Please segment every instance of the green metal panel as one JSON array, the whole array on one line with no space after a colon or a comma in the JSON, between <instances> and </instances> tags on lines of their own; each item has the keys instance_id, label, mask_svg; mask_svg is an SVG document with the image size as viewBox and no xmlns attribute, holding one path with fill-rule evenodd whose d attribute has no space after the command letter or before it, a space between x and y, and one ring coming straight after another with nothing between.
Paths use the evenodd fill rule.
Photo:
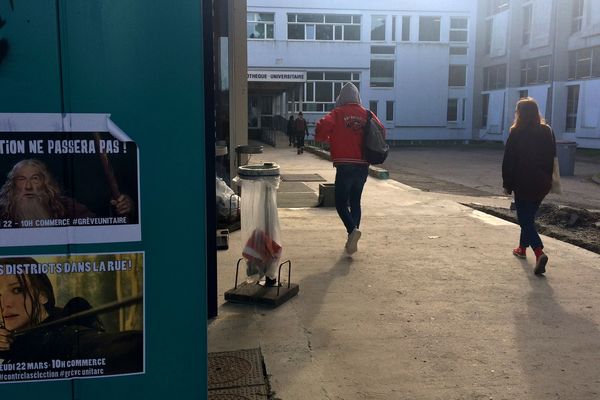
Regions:
<instances>
[{"instance_id":1,"label":"green metal panel","mask_svg":"<svg viewBox=\"0 0 600 400\"><path fill-rule=\"evenodd\" d=\"M12 2L12 8L9 1L0 1L0 17L6 21L5 25L0 29L0 38L6 39L9 45L8 55L0 65L0 112L60 112L60 90L56 18L55 1L43 0L22 0Z\"/></svg>"},{"instance_id":2,"label":"green metal panel","mask_svg":"<svg viewBox=\"0 0 600 400\"><path fill-rule=\"evenodd\" d=\"M6 57L0 65L0 112L61 112L59 65L56 11L55 1L41 0L22 0L12 2L14 8L9 1L0 1L0 16L6 23L0 30L0 38L6 38L10 47ZM9 384L0 385L2 396L26 399L37 399L42 392L46 398L59 399L72 399L72 382L68 381L48 382ZM68 246L45 246L41 247L0 248L0 254L5 255L9 254L64 253L68 251Z\"/></svg>"},{"instance_id":3,"label":"green metal panel","mask_svg":"<svg viewBox=\"0 0 600 400\"><path fill-rule=\"evenodd\" d=\"M205 165L202 36L202 9L200 1L140 0L102 0L68 1L58 1L60 29L64 98L64 112L83 113L110 113L112 120L138 144L140 151L140 172L142 224L142 243L133 243L69 246L73 252L92 252L145 250L146 374L114 378L98 378L73 381L73 393L65 394L64 387L71 388L71 382L12 384L0 386L2 394L30 398L48 386L44 396L55 399L105 399L204 398L206 391L206 268ZM40 39L29 38L30 46L22 57L6 61L0 68L0 92L4 92L3 68L11 68L14 78L9 78L12 91L27 90L31 79L39 81L44 77L54 83L39 83L38 100L25 95L18 105L0 93L0 111L59 112L60 94L56 87L59 80L57 55L42 63L38 60L35 66L25 66L29 60L46 51L52 40L54 49L58 48L56 25L50 24L56 14L50 5L55 2L35 0L14 1L16 7L28 7L33 16L44 12L33 8L44 4L48 22L39 31ZM32 34L24 19L11 28L20 34ZM1 2L3 11L8 2ZM54 86L54 91L42 89Z\"/></svg>"}]
</instances>

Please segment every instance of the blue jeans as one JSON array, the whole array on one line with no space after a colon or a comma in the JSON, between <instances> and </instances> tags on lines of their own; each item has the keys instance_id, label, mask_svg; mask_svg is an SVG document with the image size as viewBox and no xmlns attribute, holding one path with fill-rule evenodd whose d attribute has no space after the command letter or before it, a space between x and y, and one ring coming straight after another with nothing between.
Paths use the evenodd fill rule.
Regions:
<instances>
[{"instance_id":1,"label":"blue jeans","mask_svg":"<svg viewBox=\"0 0 600 400\"><path fill-rule=\"evenodd\" d=\"M365 183L368 175L368 165L364 164L341 164L336 166L337 171L335 181L335 203L338 214L345 226L348 233L351 233L355 228L359 228L361 216L361 207L360 202L363 189Z\"/></svg>"},{"instance_id":2,"label":"blue jeans","mask_svg":"<svg viewBox=\"0 0 600 400\"><path fill-rule=\"evenodd\" d=\"M537 212L542 201L515 200L515 204L517 213L518 221L521 228L520 241L520 246L525 248L531 246L533 249L538 248L544 248L540 237L536 229L534 220Z\"/></svg>"}]
</instances>

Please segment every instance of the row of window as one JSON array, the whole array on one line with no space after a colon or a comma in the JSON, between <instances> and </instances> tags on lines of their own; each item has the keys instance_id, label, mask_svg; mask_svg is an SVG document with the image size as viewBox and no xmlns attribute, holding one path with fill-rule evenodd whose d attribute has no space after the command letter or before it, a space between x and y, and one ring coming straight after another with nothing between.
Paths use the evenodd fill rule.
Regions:
<instances>
[{"instance_id":1,"label":"row of window","mask_svg":"<svg viewBox=\"0 0 600 400\"><path fill-rule=\"evenodd\" d=\"M568 80L579 79L596 78L600 77L600 46L595 47L580 49L569 52ZM521 61L520 82L521 86L549 83L552 79L551 64L551 56L549 55ZM484 82L483 86L484 90L489 90L502 89L506 87L506 64L501 64L484 68Z\"/></svg>"},{"instance_id":2,"label":"row of window","mask_svg":"<svg viewBox=\"0 0 600 400\"><path fill-rule=\"evenodd\" d=\"M584 7L584 0L572 0L571 28L571 34L573 34L581 31L582 27ZM531 3L523 5L523 19L522 40L522 44L526 45L530 43L533 12L533 5Z\"/></svg>"},{"instance_id":3,"label":"row of window","mask_svg":"<svg viewBox=\"0 0 600 400\"><path fill-rule=\"evenodd\" d=\"M287 14L287 40L294 40L357 41L361 41L361 15L331 14L294 14ZM247 37L253 39L274 39L274 13L267 13L248 12L247 17ZM441 17L437 16L419 16L419 41L440 42ZM468 17L451 17L450 24L449 38L450 42L466 42L468 38ZM386 27L387 15L376 15L371 17L371 41L386 41ZM402 16L401 41L410 41L410 16ZM397 17L392 15L391 40L396 42L396 33Z\"/></svg>"},{"instance_id":4,"label":"row of window","mask_svg":"<svg viewBox=\"0 0 600 400\"><path fill-rule=\"evenodd\" d=\"M345 72L341 71L333 71L329 72L321 71L311 71L307 73L307 81L304 85L304 100L302 106L302 111L317 112L328 112L334 108L336 98L344 84L351 82L360 90L360 73L356 71ZM299 93L295 93L296 101L300 101ZM291 112L292 104L291 100L288 104L288 108Z\"/></svg>"},{"instance_id":5,"label":"row of window","mask_svg":"<svg viewBox=\"0 0 600 400\"><path fill-rule=\"evenodd\" d=\"M536 58L521 61L521 69L520 82L521 86L541 84L550 82L550 64L551 56L544 56Z\"/></svg>"},{"instance_id":6,"label":"row of window","mask_svg":"<svg viewBox=\"0 0 600 400\"><path fill-rule=\"evenodd\" d=\"M307 73L307 81L304 85L304 94L303 111L324 112L330 111L334 106L336 97L345 83L351 82L360 89L360 72L331 72L311 71ZM394 87L394 60L371 60L371 87ZM466 84L466 65L449 65L449 78L448 85L451 87L464 87ZM298 92L296 94L296 101L300 100Z\"/></svg>"},{"instance_id":7,"label":"row of window","mask_svg":"<svg viewBox=\"0 0 600 400\"><path fill-rule=\"evenodd\" d=\"M327 112L334 108L334 101L333 97L346 82L315 82L315 85L311 82L307 84L306 101L303 105L303 111L316 111ZM565 127L566 131L575 131L577 124L577 118L579 95L579 85L568 86L567 101L566 120ZM466 109L466 98L449 98L447 104L447 122L453 122L464 121ZM488 122L489 102L489 94L482 94L482 126L486 127ZM386 121L394 121L394 101L386 101L385 116ZM547 122L551 120L552 89L548 88L545 114ZM378 116L378 100L371 100L369 103L369 109ZM521 98L528 96L528 90L522 90L518 92ZM319 100L317 99L326 100L325 103L310 100ZM358 81L353 83L358 86ZM289 111L291 111L291 101L290 104Z\"/></svg>"},{"instance_id":8,"label":"row of window","mask_svg":"<svg viewBox=\"0 0 600 400\"><path fill-rule=\"evenodd\" d=\"M463 121L465 120L466 105L466 98L449 98L447 105L447 122L459 122L459 102L462 106L461 109L460 120ZM386 105L385 118L386 121L394 121L394 101L386 101ZM379 116L378 113L378 100L370 100L369 103L369 108L374 114Z\"/></svg>"},{"instance_id":9,"label":"row of window","mask_svg":"<svg viewBox=\"0 0 600 400\"><path fill-rule=\"evenodd\" d=\"M600 46L582 49L569 52L569 64L568 79L582 79L596 77L600 77Z\"/></svg>"},{"instance_id":10,"label":"row of window","mask_svg":"<svg viewBox=\"0 0 600 400\"><path fill-rule=\"evenodd\" d=\"M386 101L386 107L385 120L388 121L393 121L394 119L394 101ZM378 112L378 101L376 100L372 100L370 101L369 102L369 108L371 112L372 112L379 117Z\"/></svg>"},{"instance_id":11,"label":"row of window","mask_svg":"<svg viewBox=\"0 0 600 400\"><path fill-rule=\"evenodd\" d=\"M566 132L572 132L576 131L577 123L577 119L580 85L571 85L567 87L567 100L565 128ZM489 94L482 94L482 126L486 127L488 123L489 101ZM545 117L546 122L550 122L552 117L551 110L552 112L552 89L550 86L547 90ZM518 95L522 98L528 96L528 90L521 90Z\"/></svg>"},{"instance_id":12,"label":"row of window","mask_svg":"<svg viewBox=\"0 0 600 400\"><path fill-rule=\"evenodd\" d=\"M530 2L523 6L522 44L524 46L530 43L532 28L533 6ZM584 0L572 0L571 30L571 34L581 31L583 18L584 6ZM489 0L488 7L488 16L504 11L508 8L508 0ZM491 41L493 25L493 19L489 17L486 21L486 27L485 46L486 54L490 54L491 46Z\"/></svg>"}]
</instances>

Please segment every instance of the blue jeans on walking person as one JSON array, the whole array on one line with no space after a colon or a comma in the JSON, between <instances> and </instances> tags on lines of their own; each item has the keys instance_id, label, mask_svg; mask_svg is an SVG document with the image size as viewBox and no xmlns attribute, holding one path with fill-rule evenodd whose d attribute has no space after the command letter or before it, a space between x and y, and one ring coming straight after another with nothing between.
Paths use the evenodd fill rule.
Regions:
<instances>
[{"instance_id":1,"label":"blue jeans on walking person","mask_svg":"<svg viewBox=\"0 0 600 400\"><path fill-rule=\"evenodd\" d=\"M521 228L520 241L520 245L524 248L531 246L533 249L538 248L543 248L542 241L536 229L534 219L542 201L537 201L519 200L515 199L515 203L517 214L519 224Z\"/></svg>"},{"instance_id":2,"label":"blue jeans on walking person","mask_svg":"<svg viewBox=\"0 0 600 400\"><path fill-rule=\"evenodd\" d=\"M361 206L360 204L362 192L368 175L368 165L364 164L340 164L336 166L337 171L335 181L335 203L337 212L345 226L348 234L354 230L359 228L361 216Z\"/></svg>"}]
</instances>

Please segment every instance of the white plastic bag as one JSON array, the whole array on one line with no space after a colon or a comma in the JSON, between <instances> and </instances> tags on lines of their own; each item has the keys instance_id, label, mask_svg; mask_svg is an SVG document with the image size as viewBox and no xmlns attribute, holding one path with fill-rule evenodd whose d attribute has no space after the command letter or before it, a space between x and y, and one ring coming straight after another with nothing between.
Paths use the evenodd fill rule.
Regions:
<instances>
[{"instance_id":1,"label":"white plastic bag","mask_svg":"<svg viewBox=\"0 0 600 400\"><path fill-rule=\"evenodd\" d=\"M223 218L229 220L233 220L237 219L240 206L240 201L239 197L221 178L217 177L216 180L216 203L218 215Z\"/></svg>"},{"instance_id":2,"label":"white plastic bag","mask_svg":"<svg viewBox=\"0 0 600 400\"><path fill-rule=\"evenodd\" d=\"M250 179L239 179L241 186L241 232L243 249L242 254L247 263L247 282L255 282L266 276L272 279L276 279L278 262L281 256L282 249L276 200L277 190L280 180L279 176L267 176Z\"/></svg>"}]
</instances>

